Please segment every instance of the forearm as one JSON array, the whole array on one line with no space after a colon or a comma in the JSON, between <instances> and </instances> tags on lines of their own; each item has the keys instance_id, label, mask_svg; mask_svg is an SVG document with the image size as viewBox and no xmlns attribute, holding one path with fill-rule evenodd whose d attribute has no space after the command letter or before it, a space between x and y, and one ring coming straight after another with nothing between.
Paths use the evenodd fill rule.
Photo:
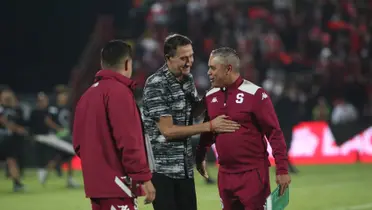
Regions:
<instances>
[{"instance_id":1,"label":"forearm","mask_svg":"<svg viewBox=\"0 0 372 210\"><path fill-rule=\"evenodd\" d=\"M175 140L181 138L183 138L195 135L200 134L204 132L209 132L210 130L210 125L209 121L204 123L188 126L181 126L173 125L168 127L163 130L162 135L169 141Z\"/></svg>"},{"instance_id":2,"label":"forearm","mask_svg":"<svg viewBox=\"0 0 372 210\"><path fill-rule=\"evenodd\" d=\"M196 148L196 155L195 159L197 163L202 161L205 160L206 156L207 153L209 149L214 142L214 136L212 132L205 132L207 133L203 133L200 135L200 139L199 143Z\"/></svg>"},{"instance_id":3,"label":"forearm","mask_svg":"<svg viewBox=\"0 0 372 210\"><path fill-rule=\"evenodd\" d=\"M287 174L288 172L288 162L287 149L283 134L281 130L275 129L271 132L270 138L269 136L268 140L272 148L274 158L275 158L276 169L276 173L279 174Z\"/></svg>"},{"instance_id":4,"label":"forearm","mask_svg":"<svg viewBox=\"0 0 372 210\"><path fill-rule=\"evenodd\" d=\"M143 182L150 180L151 180L152 175L148 165L147 162L146 151L145 153L144 148L134 148L129 146L127 146L131 148L122 149L122 163L124 168L126 172L132 179L136 181Z\"/></svg>"}]
</instances>

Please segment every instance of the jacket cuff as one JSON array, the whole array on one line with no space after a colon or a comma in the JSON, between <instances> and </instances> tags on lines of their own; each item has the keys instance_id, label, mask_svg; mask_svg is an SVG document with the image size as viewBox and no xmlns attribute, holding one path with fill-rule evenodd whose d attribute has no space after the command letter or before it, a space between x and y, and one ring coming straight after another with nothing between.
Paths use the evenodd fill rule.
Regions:
<instances>
[{"instance_id":1,"label":"jacket cuff","mask_svg":"<svg viewBox=\"0 0 372 210\"><path fill-rule=\"evenodd\" d=\"M152 179L152 175L150 171L145 173L139 174L134 174L129 176L133 179L131 180L141 183L148 181Z\"/></svg>"},{"instance_id":2,"label":"jacket cuff","mask_svg":"<svg viewBox=\"0 0 372 210\"><path fill-rule=\"evenodd\" d=\"M276 175L279 175L288 174L288 165L286 161L285 163L281 164L277 164L276 167Z\"/></svg>"}]
</instances>

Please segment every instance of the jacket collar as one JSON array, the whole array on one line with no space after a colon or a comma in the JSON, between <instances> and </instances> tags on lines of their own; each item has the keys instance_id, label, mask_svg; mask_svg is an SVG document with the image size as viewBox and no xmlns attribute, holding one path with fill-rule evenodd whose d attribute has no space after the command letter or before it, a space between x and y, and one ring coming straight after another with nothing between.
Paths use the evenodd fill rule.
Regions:
<instances>
[{"instance_id":1,"label":"jacket collar","mask_svg":"<svg viewBox=\"0 0 372 210\"><path fill-rule=\"evenodd\" d=\"M221 88L224 92L226 89L238 89L239 87L243 82L243 79L240 75L233 83L225 87Z\"/></svg>"},{"instance_id":2,"label":"jacket collar","mask_svg":"<svg viewBox=\"0 0 372 210\"><path fill-rule=\"evenodd\" d=\"M135 89L136 83L132 80L123 75L122 75L119 73L115 72L111 70L99 70L95 76L95 82L99 81L100 80L109 79L113 79L123 84L133 90Z\"/></svg>"}]
</instances>

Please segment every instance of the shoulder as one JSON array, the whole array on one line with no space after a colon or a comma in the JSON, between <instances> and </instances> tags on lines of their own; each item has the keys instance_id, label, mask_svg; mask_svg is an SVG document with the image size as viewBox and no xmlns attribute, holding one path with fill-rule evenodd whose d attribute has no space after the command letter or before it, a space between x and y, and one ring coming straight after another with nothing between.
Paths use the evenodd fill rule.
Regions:
<instances>
[{"instance_id":1,"label":"shoulder","mask_svg":"<svg viewBox=\"0 0 372 210\"><path fill-rule=\"evenodd\" d=\"M131 104L135 103L135 100L134 95L131 89L127 86L121 83L117 82L117 84L110 86L102 93L103 99L107 104L108 99L109 100L112 101L115 103L120 103Z\"/></svg>"},{"instance_id":2,"label":"shoulder","mask_svg":"<svg viewBox=\"0 0 372 210\"><path fill-rule=\"evenodd\" d=\"M269 95L265 89L249 81L245 80L244 81L238 89L243 92L248 94L252 96L260 101L265 101L267 100L264 100L269 98Z\"/></svg>"},{"instance_id":3,"label":"shoulder","mask_svg":"<svg viewBox=\"0 0 372 210\"><path fill-rule=\"evenodd\" d=\"M147 78L143 91L144 97L145 99L150 97L151 98L158 96L160 94L165 94L165 86L164 81L165 83L166 79L162 73L158 70L158 71Z\"/></svg>"},{"instance_id":4,"label":"shoulder","mask_svg":"<svg viewBox=\"0 0 372 210\"><path fill-rule=\"evenodd\" d=\"M245 80L244 80L242 84L240 85L238 89L243 92L251 95L255 95L258 94L258 93L263 91L263 88L249 81Z\"/></svg>"},{"instance_id":5,"label":"shoulder","mask_svg":"<svg viewBox=\"0 0 372 210\"><path fill-rule=\"evenodd\" d=\"M131 91L129 87L115 80L101 80L91 85L87 92L86 97L90 98L91 97L105 96L120 95L130 95Z\"/></svg>"},{"instance_id":6,"label":"shoulder","mask_svg":"<svg viewBox=\"0 0 372 210\"><path fill-rule=\"evenodd\" d=\"M208 90L206 94L206 98L207 97L219 92L220 91L222 90L219 88L213 88L209 90Z\"/></svg>"},{"instance_id":7,"label":"shoulder","mask_svg":"<svg viewBox=\"0 0 372 210\"><path fill-rule=\"evenodd\" d=\"M161 86L164 81L165 81L165 77L159 69L158 71L148 77L145 83L145 87L148 86Z\"/></svg>"}]
</instances>

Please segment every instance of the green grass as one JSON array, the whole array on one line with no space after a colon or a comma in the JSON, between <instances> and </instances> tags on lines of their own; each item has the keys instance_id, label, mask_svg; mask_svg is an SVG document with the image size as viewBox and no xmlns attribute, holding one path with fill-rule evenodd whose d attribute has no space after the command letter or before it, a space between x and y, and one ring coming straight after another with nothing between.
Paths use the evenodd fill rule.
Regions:
<instances>
[{"instance_id":1,"label":"green grass","mask_svg":"<svg viewBox=\"0 0 372 210\"><path fill-rule=\"evenodd\" d=\"M353 165L310 166L300 167L300 174L292 177L292 182L290 194L290 206L285 210L334 210L361 209L372 210L372 165L359 164ZM29 170L24 181L27 185L28 189L27 193L16 194L11 192L12 184L9 180L1 177L4 173L0 173L0 209L7 210L90 210L90 205L89 200L84 197L83 189L73 190L69 190L65 188L65 179L59 178L52 175L45 188L38 183L36 178L35 171ZM219 198L216 185L206 185L197 173L196 178L198 204L199 210L216 210L221 209ZM152 210L151 206L143 206L141 201L140 210ZM216 177L217 169L212 167L210 172L213 177ZM272 189L274 185L274 174L272 173ZM82 181L81 175L78 174L79 181ZM274 172L272 167L271 173Z\"/></svg>"}]
</instances>

